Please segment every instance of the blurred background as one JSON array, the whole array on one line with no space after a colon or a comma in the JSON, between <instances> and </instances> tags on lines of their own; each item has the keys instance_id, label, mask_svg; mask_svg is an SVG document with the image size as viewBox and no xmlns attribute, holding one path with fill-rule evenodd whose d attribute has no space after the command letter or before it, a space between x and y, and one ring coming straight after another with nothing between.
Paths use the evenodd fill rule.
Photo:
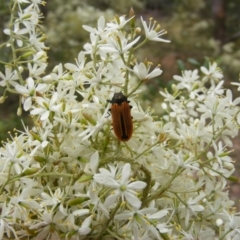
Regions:
<instances>
[{"instance_id":1,"label":"blurred background","mask_svg":"<svg viewBox=\"0 0 240 240\"><path fill-rule=\"evenodd\" d=\"M160 77L148 82L145 90L141 97L144 107L150 106L155 109L155 113L158 114L158 103L162 101L159 95L159 91L173 83L172 75L179 74L185 69L194 69L207 63L207 61L216 61L223 71L226 82L225 87L232 89L236 97L240 94L236 91L236 87L231 86L230 82L235 82L239 80L240 76L240 0L154 0L67 0L46 0L46 6L41 8L44 16L42 31L46 34L47 38L46 46L50 48L48 52L49 59L49 63L47 71L51 71L56 64L69 62L73 62L77 55L82 49L83 44L89 41L89 33L82 28L82 25L89 25L95 27L100 16L104 15L107 21L113 19L114 15L127 15L132 6L139 22L138 25L141 26L139 18L142 15L145 21L152 17L161 25L162 29L167 29L168 33L162 37L171 40L170 44L151 42L149 43L137 53L137 57L143 61L146 57L156 65L160 63L163 73ZM16 115L18 104L18 96L9 96L5 103L0 105L1 116L0 123L0 139L5 141L8 136L7 132L14 128L21 129L22 125L21 120ZM8 5L10 1L0 1L0 23L1 29L7 27L9 16L9 12ZM231 156L236 160L236 172L235 176L239 177L240 161L240 139L238 137L234 139L234 151ZM236 183L231 185L231 193L239 210L239 184ZM1 50L1 59L6 61L9 52ZM22 117L27 124L32 125L26 113ZM6 39L1 30L0 34L0 44ZM3 71L3 66L0 65L0 71ZM2 89L0 89L0 95L2 95Z\"/></svg>"}]
</instances>

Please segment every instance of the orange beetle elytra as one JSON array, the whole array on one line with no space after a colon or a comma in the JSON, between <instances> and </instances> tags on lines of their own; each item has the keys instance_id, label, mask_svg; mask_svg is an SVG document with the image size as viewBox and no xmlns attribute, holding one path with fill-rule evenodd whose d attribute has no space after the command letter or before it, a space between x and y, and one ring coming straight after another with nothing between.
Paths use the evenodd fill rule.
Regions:
<instances>
[{"instance_id":1,"label":"orange beetle elytra","mask_svg":"<svg viewBox=\"0 0 240 240\"><path fill-rule=\"evenodd\" d=\"M115 93L111 101L108 102L112 103L112 105L110 110L112 115L112 123L114 132L116 136L119 140L124 142L129 140L131 138L133 131L133 126L131 114L131 106L130 106L126 96L124 96L122 92L117 92L119 93Z\"/></svg>"}]
</instances>

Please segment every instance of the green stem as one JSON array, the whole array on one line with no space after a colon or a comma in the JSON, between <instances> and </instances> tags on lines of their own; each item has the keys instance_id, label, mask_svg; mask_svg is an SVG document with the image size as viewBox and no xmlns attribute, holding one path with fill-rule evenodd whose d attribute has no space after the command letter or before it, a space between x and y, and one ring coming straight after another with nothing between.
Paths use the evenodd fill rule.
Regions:
<instances>
[{"instance_id":1,"label":"green stem","mask_svg":"<svg viewBox=\"0 0 240 240\"><path fill-rule=\"evenodd\" d=\"M143 81L140 81L138 85L127 95L129 96L131 95L142 85Z\"/></svg>"},{"instance_id":2,"label":"green stem","mask_svg":"<svg viewBox=\"0 0 240 240\"><path fill-rule=\"evenodd\" d=\"M142 165L141 166L141 170L145 173L146 177L145 180L146 178L145 182L147 183L147 186L144 188L143 193L142 203L141 208L143 208L147 206L147 201L150 189L151 189L151 180L152 182L151 172L146 168Z\"/></svg>"},{"instance_id":3,"label":"green stem","mask_svg":"<svg viewBox=\"0 0 240 240\"><path fill-rule=\"evenodd\" d=\"M145 39L145 40L134 48L134 51L141 47L148 42L148 39Z\"/></svg>"}]
</instances>

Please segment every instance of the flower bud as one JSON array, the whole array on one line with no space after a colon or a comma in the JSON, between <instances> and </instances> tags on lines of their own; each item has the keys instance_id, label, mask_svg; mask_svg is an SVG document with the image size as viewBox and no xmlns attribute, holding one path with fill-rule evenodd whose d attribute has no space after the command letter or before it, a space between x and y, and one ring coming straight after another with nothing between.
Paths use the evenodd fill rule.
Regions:
<instances>
[{"instance_id":1,"label":"flower bud","mask_svg":"<svg viewBox=\"0 0 240 240\"><path fill-rule=\"evenodd\" d=\"M223 224L223 220L221 219L217 219L216 222L216 224L218 227L222 225Z\"/></svg>"},{"instance_id":2,"label":"flower bud","mask_svg":"<svg viewBox=\"0 0 240 240\"><path fill-rule=\"evenodd\" d=\"M4 103L5 99L6 98L2 96L1 98L0 96L0 104Z\"/></svg>"},{"instance_id":3,"label":"flower bud","mask_svg":"<svg viewBox=\"0 0 240 240\"><path fill-rule=\"evenodd\" d=\"M41 138L38 136L40 135L38 135L32 131L29 131L29 132L35 140L37 140L41 142Z\"/></svg>"},{"instance_id":4,"label":"flower bud","mask_svg":"<svg viewBox=\"0 0 240 240\"><path fill-rule=\"evenodd\" d=\"M36 173L41 169L37 168L31 168L24 170L24 173L23 171L21 175L24 176L28 176Z\"/></svg>"},{"instance_id":5,"label":"flower bud","mask_svg":"<svg viewBox=\"0 0 240 240\"><path fill-rule=\"evenodd\" d=\"M81 176L78 180L78 182L83 183L81 182L86 182L90 180L92 180L92 175L89 175L85 174Z\"/></svg>"},{"instance_id":6,"label":"flower bud","mask_svg":"<svg viewBox=\"0 0 240 240\"><path fill-rule=\"evenodd\" d=\"M22 115L22 108L20 107L18 107L17 111L17 115L20 116Z\"/></svg>"},{"instance_id":7,"label":"flower bud","mask_svg":"<svg viewBox=\"0 0 240 240\"><path fill-rule=\"evenodd\" d=\"M136 35L140 34L141 30L140 26L139 28L138 26L135 30L135 34L138 34Z\"/></svg>"},{"instance_id":8,"label":"flower bud","mask_svg":"<svg viewBox=\"0 0 240 240\"><path fill-rule=\"evenodd\" d=\"M83 117L89 122L93 125L96 125L96 121L91 117L92 116L86 113L82 112Z\"/></svg>"},{"instance_id":9,"label":"flower bud","mask_svg":"<svg viewBox=\"0 0 240 240\"><path fill-rule=\"evenodd\" d=\"M35 52L36 51L29 51L25 53L20 57L23 58L28 58L28 57L33 55Z\"/></svg>"},{"instance_id":10,"label":"flower bud","mask_svg":"<svg viewBox=\"0 0 240 240\"><path fill-rule=\"evenodd\" d=\"M88 200L88 198L78 197L80 198L75 198L68 201L67 204L69 206L75 206L84 202Z\"/></svg>"},{"instance_id":11,"label":"flower bud","mask_svg":"<svg viewBox=\"0 0 240 240\"><path fill-rule=\"evenodd\" d=\"M34 156L34 160L37 162L42 163L46 162L46 159L40 156Z\"/></svg>"}]
</instances>

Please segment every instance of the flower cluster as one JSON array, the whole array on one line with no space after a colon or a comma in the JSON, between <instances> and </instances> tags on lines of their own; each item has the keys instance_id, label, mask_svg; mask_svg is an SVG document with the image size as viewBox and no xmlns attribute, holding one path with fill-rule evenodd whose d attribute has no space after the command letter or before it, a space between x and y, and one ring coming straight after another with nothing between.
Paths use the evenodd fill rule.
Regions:
<instances>
[{"instance_id":1,"label":"flower cluster","mask_svg":"<svg viewBox=\"0 0 240 240\"><path fill-rule=\"evenodd\" d=\"M159 37L166 32L150 20L149 24L141 17L144 33L140 36L140 27L135 27L135 17L117 16L108 24L102 16L99 20L97 29L87 26L83 26L90 34L90 42L84 45L84 50L79 53L75 63L58 64L50 73L46 74L47 60L46 48L43 42L44 37L39 31L38 26L40 15L38 4L42 1L30 0L11 0L12 17L8 29L3 30L9 37L9 41L2 45L2 49L11 48L12 54L11 59L5 63L5 73L0 72L0 86L5 88L3 102L8 92L19 94L21 101L18 111L29 111L35 125L19 133L3 144L0 150L0 210L0 239L113 239L240 239L240 217L233 209L233 203L230 199L226 190L227 180L234 171L234 166L229 154L231 139L237 135L240 122L240 98L233 100L231 91L223 89L223 75L215 63L195 71L184 71L181 76L173 76L177 83L169 90L159 91L165 100L159 105L164 113L161 119L157 121L142 109L137 99L140 88L147 80L160 75L163 71L158 67L152 69L150 62L137 62L134 55L136 49L149 41L169 42ZM121 92L127 95L132 107L131 112L134 128L133 137L127 142L119 142L113 131L109 114L109 101L115 92Z\"/></svg>"}]
</instances>

